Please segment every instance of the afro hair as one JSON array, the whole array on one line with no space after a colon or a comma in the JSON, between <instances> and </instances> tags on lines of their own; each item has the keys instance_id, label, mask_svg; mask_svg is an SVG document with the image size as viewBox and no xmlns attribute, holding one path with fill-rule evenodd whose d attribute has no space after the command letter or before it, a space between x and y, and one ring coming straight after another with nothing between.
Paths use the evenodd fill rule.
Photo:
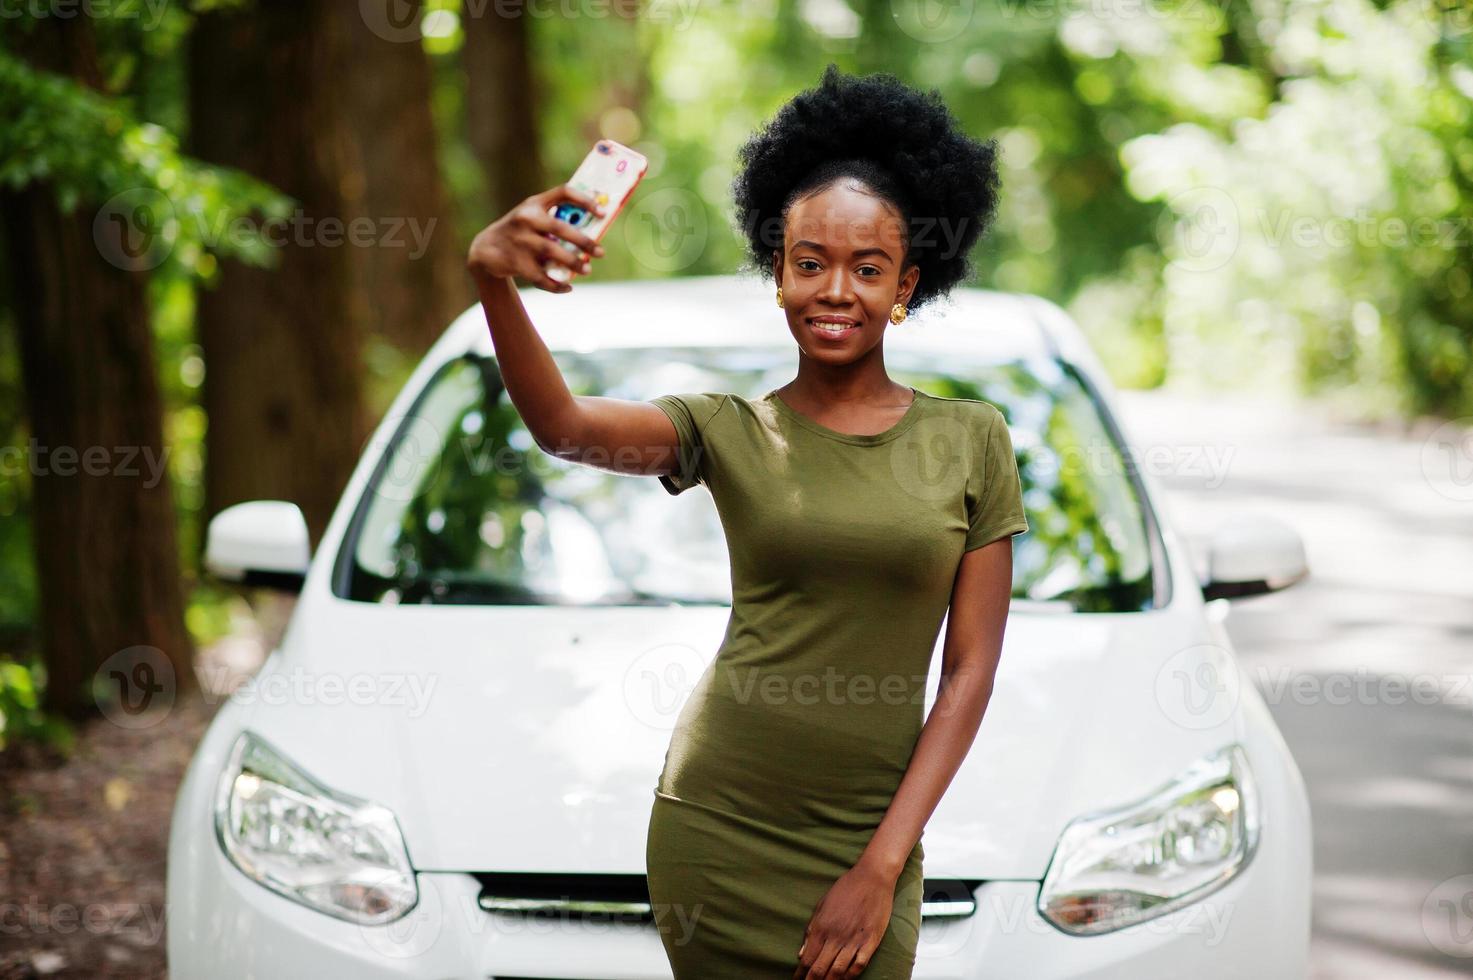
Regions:
<instances>
[{"instance_id":1,"label":"afro hair","mask_svg":"<svg viewBox=\"0 0 1473 980\"><path fill-rule=\"evenodd\" d=\"M965 134L935 89L926 94L908 87L888 72L859 76L845 75L831 62L817 87L797 94L741 146L741 168L731 186L736 215L746 242L747 261L763 278L772 279L774 254L783 248L786 216L792 203L842 177L854 177L895 206L908 230L908 250L903 265L919 265L920 276L908 306L914 311L971 276L969 253L994 218L999 194L996 139L980 141Z\"/></svg>"}]
</instances>

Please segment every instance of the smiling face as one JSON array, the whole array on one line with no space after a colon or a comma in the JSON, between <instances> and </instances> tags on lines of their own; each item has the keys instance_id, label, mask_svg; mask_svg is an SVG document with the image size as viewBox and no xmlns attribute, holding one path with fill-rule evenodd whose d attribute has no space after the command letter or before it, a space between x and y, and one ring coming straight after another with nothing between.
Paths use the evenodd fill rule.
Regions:
<instances>
[{"instance_id":1,"label":"smiling face","mask_svg":"<svg viewBox=\"0 0 1473 980\"><path fill-rule=\"evenodd\" d=\"M855 180L845 178L791 205L784 230L784 250L774 258L774 275L783 292L783 305L791 331L805 355L830 363L847 363L870 351L881 341L894 303L907 304L920 275L917 266L902 267L906 240L904 222L895 207Z\"/></svg>"}]
</instances>

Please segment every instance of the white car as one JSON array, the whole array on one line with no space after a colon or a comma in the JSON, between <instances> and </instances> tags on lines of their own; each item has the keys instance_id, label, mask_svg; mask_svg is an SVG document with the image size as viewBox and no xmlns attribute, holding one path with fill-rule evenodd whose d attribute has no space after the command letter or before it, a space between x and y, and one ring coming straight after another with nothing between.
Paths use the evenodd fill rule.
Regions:
<instances>
[{"instance_id":1,"label":"white car","mask_svg":"<svg viewBox=\"0 0 1473 980\"><path fill-rule=\"evenodd\" d=\"M209 528L206 565L219 577L301 592L285 634L254 679L220 707L188 768L173 813L167 874L169 971L174 980L381 978L670 978L644 882L644 852L654 788L679 706L721 643L731 598L725 539L708 490L670 496L657 481L561 460L535 446L501 385L482 308L472 307L451 326L410 377L356 468L314 556L299 509L281 500L244 503L218 514ZM1004 411L1020 461L1030 532L1015 538L1013 602L994 692L974 746L924 831L927 888L915 978L1304 978L1311 918L1311 823L1303 781L1257 690L1242 678L1222 621L1228 598L1283 588L1307 573L1298 536L1269 518L1234 520L1193 559L1162 511L1160 490L1119 429L1113 389L1078 329L1056 305L1034 297L966 288L886 332L886 367L894 379L940 395L986 399ZM757 397L794 376L797 347L765 284L751 277L582 284L566 296L525 288L522 299L574 393L632 399L717 389ZM935 703L940 659L934 656L926 704Z\"/></svg>"}]
</instances>

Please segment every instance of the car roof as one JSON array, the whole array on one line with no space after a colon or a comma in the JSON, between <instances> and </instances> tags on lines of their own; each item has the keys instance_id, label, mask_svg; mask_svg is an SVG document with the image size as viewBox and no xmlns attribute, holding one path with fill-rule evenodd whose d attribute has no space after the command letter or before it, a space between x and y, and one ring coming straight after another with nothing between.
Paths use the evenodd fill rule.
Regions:
<instances>
[{"instance_id":1,"label":"car roof","mask_svg":"<svg viewBox=\"0 0 1473 980\"><path fill-rule=\"evenodd\" d=\"M523 286L518 293L542 340L551 351L590 351L609 348L754 347L794 348L794 340L775 304L774 287L756 275L725 274L676 278L578 283L570 294L554 294L533 286ZM885 337L886 350L928 352L979 362L1022 360L1060 356L1084 341L1064 311L1035 296L961 286L910 317ZM482 306L478 303L459 316L440 340L439 360L467 353L493 354L493 346Z\"/></svg>"}]
</instances>

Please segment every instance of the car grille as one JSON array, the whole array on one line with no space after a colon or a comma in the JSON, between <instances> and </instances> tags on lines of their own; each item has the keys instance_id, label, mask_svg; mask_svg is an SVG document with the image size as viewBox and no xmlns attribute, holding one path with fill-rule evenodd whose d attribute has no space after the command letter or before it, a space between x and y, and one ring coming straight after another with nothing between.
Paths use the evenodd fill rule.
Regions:
<instances>
[{"instance_id":1,"label":"car grille","mask_svg":"<svg viewBox=\"0 0 1473 980\"><path fill-rule=\"evenodd\" d=\"M646 877L640 874L577 874L561 873L481 872L472 875L482 887L477 902L487 912L580 919L595 918L604 921L651 922L653 918ZM925 878L922 919L938 919L970 916L977 910L973 891L983 882L977 879Z\"/></svg>"}]
</instances>

